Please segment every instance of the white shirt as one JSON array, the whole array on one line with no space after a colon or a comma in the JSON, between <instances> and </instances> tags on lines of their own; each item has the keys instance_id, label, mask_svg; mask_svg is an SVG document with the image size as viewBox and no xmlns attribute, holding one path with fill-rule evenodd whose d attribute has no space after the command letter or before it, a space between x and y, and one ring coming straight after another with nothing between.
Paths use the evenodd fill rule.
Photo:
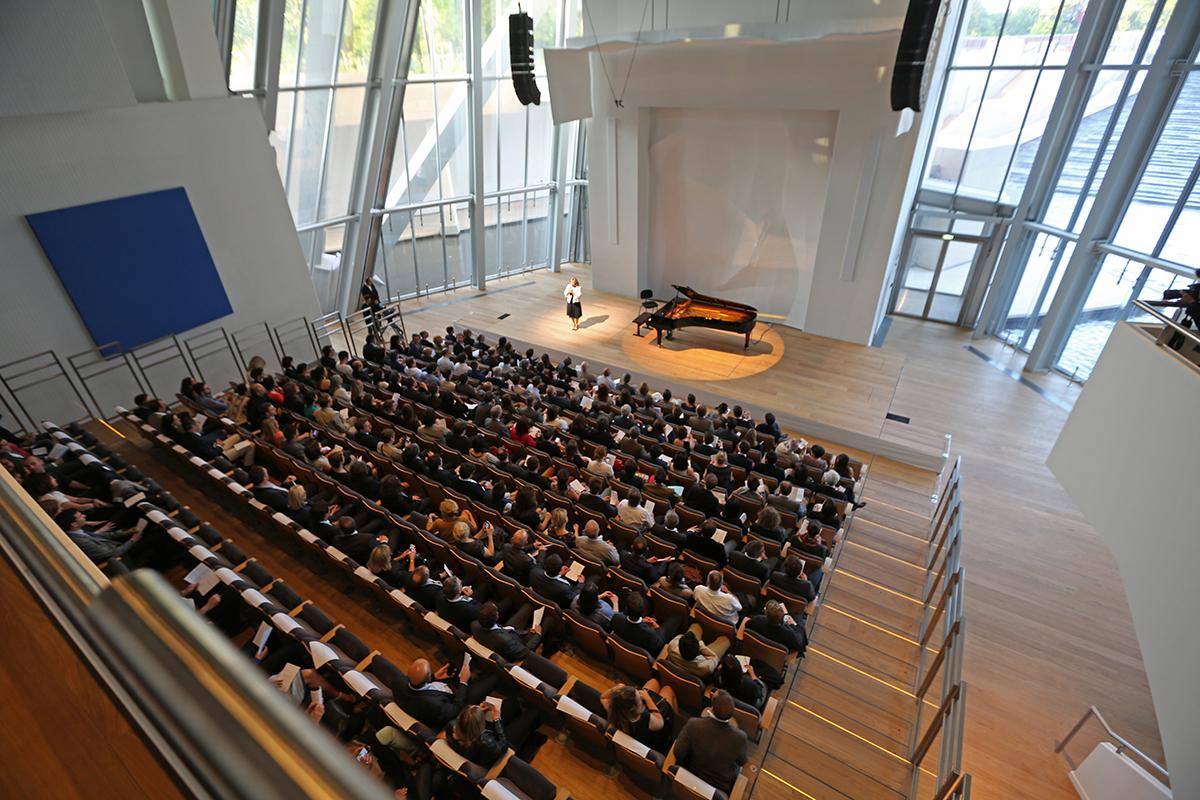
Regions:
<instances>
[{"instance_id":1,"label":"white shirt","mask_svg":"<svg viewBox=\"0 0 1200 800\"><path fill-rule=\"evenodd\" d=\"M580 302L582 294L582 287L576 285L568 284L564 290L564 296L568 302L576 303Z\"/></svg>"}]
</instances>

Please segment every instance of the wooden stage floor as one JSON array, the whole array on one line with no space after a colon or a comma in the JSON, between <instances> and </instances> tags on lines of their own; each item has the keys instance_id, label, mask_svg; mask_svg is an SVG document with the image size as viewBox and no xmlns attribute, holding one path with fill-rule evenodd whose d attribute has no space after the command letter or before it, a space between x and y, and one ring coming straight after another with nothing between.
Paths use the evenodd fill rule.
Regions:
<instances>
[{"instance_id":1,"label":"wooden stage floor","mask_svg":"<svg viewBox=\"0 0 1200 800\"><path fill-rule=\"evenodd\" d=\"M1125 596L1112 556L1072 504L1044 463L1078 390L1053 376L1036 379L1045 397L966 349L968 345L1003 362L1005 353L997 341L971 340L968 332L949 326L894 317L882 348L869 348L814 336L776 324L759 324L747 352L739 335L688 328L660 349L652 339L632 336L638 301L593 291L586 267L568 267L559 275L542 271L496 280L484 294L468 289L403 303L407 328L435 332L450 324L491 332L663 379L668 386L689 385L729 400L790 412L834 427L940 452L946 432L952 435L952 453L963 456L967 620L969 631L964 677L970 685L964 767L975 775L975 798L1074 798L1064 764L1053 752L1054 743L1092 703L1098 705L1117 729L1152 757L1163 757L1155 716ZM585 287L581 330L572 332L564 313L561 289L573 273ZM759 779L755 796L803 797L783 784ZM911 419L907 424L885 419L888 411Z\"/></svg>"}]
</instances>

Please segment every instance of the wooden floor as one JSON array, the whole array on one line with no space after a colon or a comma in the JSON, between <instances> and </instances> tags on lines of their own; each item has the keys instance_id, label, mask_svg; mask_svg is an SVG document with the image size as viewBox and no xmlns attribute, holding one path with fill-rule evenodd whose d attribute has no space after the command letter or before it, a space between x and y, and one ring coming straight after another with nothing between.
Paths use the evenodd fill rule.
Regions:
<instances>
[{"instance_id":1,"label":"wooden floor","mask_svg":"<svg viewBox=\"0 0 1200 800\"><path fill-rule=\"evenodd\" d=\"M176 784L170 770L159 761L156 752L147 744L68 637L25 584L9 558L0 555L0 595L3 599L3 657L0 661L0 695L3 699L4 723L0 728L1 797L67 800L90 798L182 798L188 794Z\"/></svg>"},{"instance_id":2,"label":"wooden floor","mask_svg":"<svg viewBox=\"0 0 1200 800\"><path fill-rule=\"evenodd\" d=\"M607 363L621 364L737 399L772 406L845 428L928 448L939 446L952 433L953 451L964 458L966 604L969 626L965 678L971 684L964 766L975 775L976 798L1075 798L1053 744L1091 704L1097 704L1116 728L1152 756L1162 756L1152 704L1120 579L1109 552L1073 506L1044 463L1068 412L967 350L969 344L1003 362L1007 356L997 341L971 340L968 333L948 326L895 317L882 348L865 348L776 326L755 331L751 354L741 355L740 337L693 329L680 333L670 348L631 336L637 301L587 290L581 331L571 332L561 306L561 288L567 276L538 272L494 282L487 293L463 290L403 305L408 328L436 331L448 324L472 326ZM757 780L755 796L803 796L787 788L788 772L770 758L763 767L779 778ZM1071 403L1076 389L1052 376L1036 380L1054 400ZM880 501L860 513L883 525L905 514ZM895 506L928 488L913 484L910 492L895 488ZM884 598L876 598L880 614L901 613ZM888 411L911 418L909 425L884 419ZM586 269L566 270L591 287ZM901 488L908 478L897 472L887 483ZM827 615L820 622L832 628L838 622ZM852 592L845 580L837 592ZM884 660L882 669L901 668ZM843 636L848 646L858 634Z\"/></svg>"}]
</instances>

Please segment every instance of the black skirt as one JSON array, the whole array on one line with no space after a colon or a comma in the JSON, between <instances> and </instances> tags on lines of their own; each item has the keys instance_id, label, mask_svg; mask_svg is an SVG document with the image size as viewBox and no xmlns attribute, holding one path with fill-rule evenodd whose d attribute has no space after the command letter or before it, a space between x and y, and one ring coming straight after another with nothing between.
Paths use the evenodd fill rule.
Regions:
<instances>
[{"instance_id":1,"label":"black skirt","mask_svg":"<svg viewBox=\"0 0 1200 800\"><path fill-rule=\"evenodd\" d=\"M568 317L575 319L581 318L582 314L582 306L581 302L573 302L567 301L566 312Z\"/></svg>"}]
</instances>

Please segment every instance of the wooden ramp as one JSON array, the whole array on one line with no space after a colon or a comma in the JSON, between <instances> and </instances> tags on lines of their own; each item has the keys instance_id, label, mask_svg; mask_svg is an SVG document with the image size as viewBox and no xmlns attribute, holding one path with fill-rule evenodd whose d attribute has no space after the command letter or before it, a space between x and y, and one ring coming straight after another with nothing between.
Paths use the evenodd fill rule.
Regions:
<instances>
[{"instance_id":1,"label":"wooden ramp","mask_svg":"<svg viewBox=\"0 0 1200 800\"><path fill-rule=\"evenodd\" d=\"M868 506L854 513L821 592L821 601L810 622L810 645L787 695L751 796L758 798L878 798L882 800L908 800L913 775L908 756L918 700L915 695L920 646L917 639L923 612L922 595L935 474L878 459L871 465L861 493Z\"/></svg>"}]
</instances>

